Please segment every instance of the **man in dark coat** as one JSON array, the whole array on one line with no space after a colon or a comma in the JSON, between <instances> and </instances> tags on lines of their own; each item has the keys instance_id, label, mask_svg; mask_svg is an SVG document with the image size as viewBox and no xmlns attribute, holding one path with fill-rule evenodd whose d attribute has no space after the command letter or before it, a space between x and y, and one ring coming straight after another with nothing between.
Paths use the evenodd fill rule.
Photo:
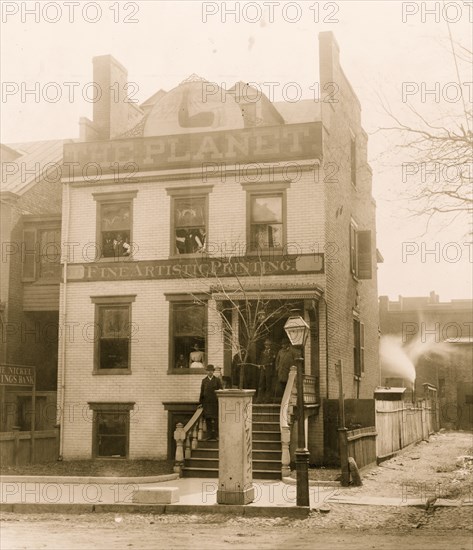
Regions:
<instances>
[{"instance_id":1,"label":"man in dark coat","mask_svg":"<svg viewBox=\"0 0 473 550\"><path fill-rule=\"evenodd\" d=\"M222 384L220 379L214 376L215 369L213 365L209 364L206 368L208 374L202 381L199 402L203 408L203 412L207 427L207 440L218 440L218 399L215 390L222 390Z\"/></svg>"},{"instance_id":2,"label":"man in dark coat","mask_svg":"<svg viewBox=\"0 0 473 550\"><path fill-rule=\"evenodd\" d=\"M264 344L264 348L260 356L259 363L260 367L258 393L256 400L257 403L270 403L273 397L274 391L274 384L276 380L275 371L275 363L276 355L272 348L272 343L270 339L265 339Z\"/></svg>"},{"instance_id":3,"label":"man in dark coat","mask_svg":"<svg viewBox=\"0 0 473 550\"><path fill-rule=\"evenodd\" d=\"M276 357L276 362L275 362L278 381L275 394L276 402L281 402L288 379L289 373L291 366L296 366L296 360L300 357L300 353L293 347L288 339L284 338L281 343L282 346Z\"/></svg>"}]
</instances>

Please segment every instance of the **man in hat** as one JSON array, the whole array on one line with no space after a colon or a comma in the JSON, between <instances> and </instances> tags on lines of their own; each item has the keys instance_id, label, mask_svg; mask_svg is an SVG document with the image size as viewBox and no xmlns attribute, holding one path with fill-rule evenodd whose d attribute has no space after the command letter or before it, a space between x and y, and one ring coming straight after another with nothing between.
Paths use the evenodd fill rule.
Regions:
<instances>
[{"instance_id":1,"label":"man in hat","mask_svg":"<svg viewBox=\"0 0 473 550\"><path fill-rule=\"evenodd\" d=\"M273 397L275 378L275 363L276 355L272 348L272 341L267 337L264 342L264 348L260 356L259 364L260 368L258 391L256 402L259 403L270 403Z\"/></svg>"},{"instance_id":2,"label":"man in hat","mask_svg":"<svg viewBox=\"0 0 473 550\"><path fill-rule=\"evenodd\" d=\"M278 381L276 385L275 398L276 402L281 402L288 379L290 368L295 365L297 360L300 356L297 350L292 346L290 341L288 338L284 338L281 342L281 348L277 355L275 365L276 363L276 370Z\"/></svg>"},{"instance_id":3,"label":"man in hat","mask_svg":"<svg viewBox=\"0 0 473 550\"><path fill-rule=\"evenodd\" d=\"M206 367L207 375L202 381L199 402L203 408L203 412L207 428L207 440L218 440L218 399L215 390L222 390L222 385L221 380L214 375L215 367L210 364Z\"/></svg>"}]
</instances>

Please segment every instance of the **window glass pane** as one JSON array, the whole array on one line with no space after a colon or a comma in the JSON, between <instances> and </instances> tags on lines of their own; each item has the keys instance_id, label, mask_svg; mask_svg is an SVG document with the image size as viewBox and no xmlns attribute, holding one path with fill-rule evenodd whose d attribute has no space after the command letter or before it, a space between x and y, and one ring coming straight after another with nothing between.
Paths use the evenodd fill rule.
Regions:
<instances>
[{"instance_id":1,"label":"window glass pane","mask_svg":"<svg viewBox=\"0 0 473 550\"><path fill-rule=\"evenodd\" d=\"M205 197L191 198L179 198L174 200L174 218L176 227L198 227L205 226Z\"/></svg>"},{"instance_id":2,"label":"window glass pane","mask_svg":"<svg viewBox=\"0 0 473 550\"><path fill-rule=\"evenodd\" d=\"M104 231L129 230L130 226L130 205L127 203L110 203L110 204L101 204L101 230Z\"/></svg>"},{"instance_id":3,"label":"window glass pane","mask_svg":"<svg viewBox=\"0 0 473 550\"><path fill-rule=\"evenodd\" d=\"M128 340L122 339L100 339L100 362L99 369L128 369L129 344Z\"/></svg>"},{"instance_id":4,"label":"window glass pane","mask_svg":"<svg viewBox=\"0 0 473 550\"><path fill-rule=\"evenodd\" d=\"M60 263L61 255L61 233L60 229L52 229L48 230L40 231L40 277L45 278L59 278L61 267Z\"/></svg>"},{"instance_id":5,"label":"window glass pane","mask_svg":"<svg viewBox=\"0 0 473 550\"><path fill-rule=\"evenodd\" d=\"M101 320L100 324L101 328L101 336L104 338L129 338L129 308L103 307L105 308L101 308Z\"/></svg>"},{"instance_id":6,"label":"window glass pane","mask_svg":"<svg viewBox=\"0 0 473 550\"><path fill-rule=\"evenodd\" d=\"M254 223L269 223L273 222L278 223L282 223L282 196L259 196L257 197L252 197L251 222Z\"/></svg>"},{"instance_id":7,"label":"window glass pane","mask_svg":"<svg viewBox=\"0 0 473 550\"><path fill-rule=\"evenodd\" d=\"M251 241L251 248L254 249L260 248L279 247L283 247L282 238L282 224L270 224L266 225L258 224L253 224L251 227L251 233L250 237Z\"/></svg>"}]
</instances>

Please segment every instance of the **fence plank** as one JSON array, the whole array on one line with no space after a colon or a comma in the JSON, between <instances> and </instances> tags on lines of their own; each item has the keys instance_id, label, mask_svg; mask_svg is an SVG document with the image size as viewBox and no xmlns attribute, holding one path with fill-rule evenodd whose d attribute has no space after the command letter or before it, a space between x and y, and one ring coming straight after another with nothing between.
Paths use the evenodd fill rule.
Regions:
<instances>
[{"instance_id":1,"label":"fence plank","mask_svg":"<svg viewBox=\"0 0 473 550\"><path fill-rule=\"evenodd\" d=\"M20 466L30 464L30 456L31 432L12 432L0 432L0 461L3 466ZM57 460L58 456L59 440L59 433L58 428L53 430L35 431L35 463L49 462Z\"/></svg>"}]
</instances>

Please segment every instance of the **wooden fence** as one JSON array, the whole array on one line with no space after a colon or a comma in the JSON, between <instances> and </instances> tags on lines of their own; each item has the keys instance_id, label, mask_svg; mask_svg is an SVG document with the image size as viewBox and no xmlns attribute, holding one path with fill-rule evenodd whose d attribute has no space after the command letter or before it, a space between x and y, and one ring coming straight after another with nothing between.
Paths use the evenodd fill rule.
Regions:
<instances>
[{"instance_id":1,"label":"wooden fence","mask_svg":"<svg viewBox=\"0 0 473 550\"><path fill-rule=\"evenodd\" d=\"M376 463L377 458L376 453L376 446L377 432L375 427L366 427L364 428L356 429L347 431L348 456L353 458L360 469L371 464Z\"/></svg>"},{"instance_id":2,"label":"wooden fence","mask_svg":"<svg viewBox=\"0 0 473 550\"><path fill-rule=\"evenodd\" d=\"M427 440L430 434L434 433L438 428L437 417L438 412L435 402L427 401L420 401L416 405L399 401L384 401L376 400L376 429L378 434L377 441L377 456L379 461L388 458L401 449L413 443L423 440Z\"/></svg>"},{"instance_id":3,"label":"wooden fence","mask_svg":"<svg viewBox=\"0 0 473 550\"><path fill-rule=\"evenodd\" d=\"M17 430L9 432L0 432L0 463L2 467L9 466L21 466L31 463L31 433L28 431L22 431ZM59 451L59 429L36 431L34 435L34 463L41 463L55 461L57 460Z\"/></svg>"}]
</instances>

